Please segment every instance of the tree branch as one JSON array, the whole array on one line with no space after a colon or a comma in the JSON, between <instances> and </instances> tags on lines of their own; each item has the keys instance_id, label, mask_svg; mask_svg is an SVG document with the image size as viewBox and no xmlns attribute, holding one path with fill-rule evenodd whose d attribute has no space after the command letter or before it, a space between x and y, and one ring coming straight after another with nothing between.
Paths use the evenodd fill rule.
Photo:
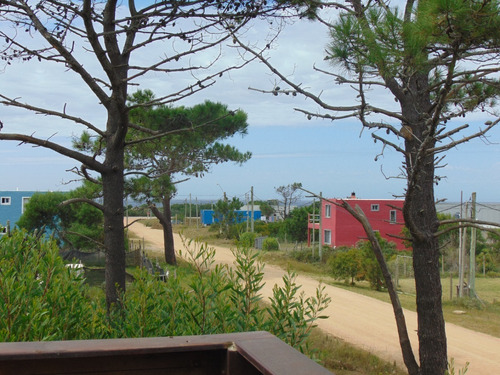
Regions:
<instances>
[{"instance_id":1,"label":"tree branch","mask_svg":"<svg viewBox=\"0 0 500 375\"><path fill-rule=\"evenodd\" d=\"M20 134L0 133L0 140L7 140L20 141L21 144L26 143L50 149L62 155L69 157L82 163L86 165L99 172L107 171L107 167L97 161L91 157L71 149L67 148L56 143L41 139L31 136Z\"/></svg>"},{"instance_id":2,"label":"tree branch","mask_svg":"<svg viewBox=\"0 0 500 375\"><path fill-rule=\"evenodd\" d=\"M86 198L72 198L61 203L60 205L63 206L72 204L77 203L85 203L89 204L94 207L104 212L104 206L99 204L96 202L90 199Z\"/></svg>"},{"instance_id":3,"label":"tree branch","mask_svg":"<svg viewBox=\"0 0 500 375\"><path fill-rule=\"evenodd\" d=\"M104 132L99 129L89 122L77 117L66 114L66 104L64 105L63 112L55 111L43 108L30 105L26 103L21 103L15 99L9 98L1 94L0 95L0 104L3 104L7 106L22 108L36 113L51 116L59 117L76 123L81 124L97 133L102 136L104 136Z\"/></svg>"}]
</instances>

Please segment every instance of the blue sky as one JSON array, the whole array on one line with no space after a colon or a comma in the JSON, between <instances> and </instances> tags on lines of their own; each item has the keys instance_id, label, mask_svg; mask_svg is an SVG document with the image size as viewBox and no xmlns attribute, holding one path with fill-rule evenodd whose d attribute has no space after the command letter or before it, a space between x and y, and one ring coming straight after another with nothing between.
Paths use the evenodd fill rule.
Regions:
<instances>
[{"instance_id":1,"label":"blue sky","mask_svg":"<svg viewBox=\"0 0 500 375\"><path fill-rule=\"evenodd\" d=\"M360 198L390 198L404 193L404 180L395 178L399 173L402 156L388 149L376 162L375 157L381 150L380 144L374 144L368 132L360 133L360 125L353 120L333 122L322 120L308 120L293 108L305 108L315 112L316 107L301 97L265 95L247 88L268 89L279 83L262 64L255 63L244 69L224 76L214 87L179 103L188 106L208 99L225 103L231 108L245 110L249 117L249 132L247 136L234 138L231 142L242 151L252 151L253 158L241 167L228 164L214 166L209 174L178 185L178 199L218 200L225 191L230 197L236 196L243 200L253 185L256 199L276 199L275 187L300 181L307 189L331 197L346 197L354 190ZM74 76L58 67L35 63L23 63L10 66L0 73L0 85L2 93L33 103L59 109L66 103L68 110L97 124L105 123L105 114L92 95ZM313 64L330 69L323 60L324 49L328 41L326 30L319 25L304 21L287 27L269 54L271 61L290 77L308 87L335 105L352 103L355 99L351 91L334 84L331 79L312 70ZM500 128L490 132L489 145L478 139L450 151L445 160L446 166L437 172L445 177L436 188L436 197L458 202L462 190L467 198L475 190L479 201L500 202ZM6 141L0 141L0 190L66 190L76 187L75 176L66 171L78 164L51 151ZM4 124L3 132L22 132L47 137L67 145L71 145L71 136L80 134L83 128L54 119L4 107L0 111L0 119ZM181 78L154 76L141 82L141 88L150 88L159 96L185 83ZM259 24L247 33L248 39L257 38L267 33L266 24ZM392 103L393 99L382 92L371 95L379 103ZM490 117L475 116L467 120L472 125L482 124Z\"/></svg>"}]
</instances>

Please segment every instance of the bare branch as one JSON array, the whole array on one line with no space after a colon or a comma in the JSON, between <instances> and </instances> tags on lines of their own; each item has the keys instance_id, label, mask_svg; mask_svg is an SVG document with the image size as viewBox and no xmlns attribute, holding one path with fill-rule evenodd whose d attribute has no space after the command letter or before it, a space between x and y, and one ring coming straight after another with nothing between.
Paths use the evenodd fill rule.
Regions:
<instances>
[{"instance_id":1,"label":"bare branch","mask_svg":"<svg viewBox=\"0 0 500 375\"><path fill-rule=\"evenodd\" d=\"M45 108L33 106L26 103L22 103L17 100L17 98L9 98L4 95L0 94L0 104L3 104L7 106L22 108L35 113L40 114L57 117L71 121L75 123L81 124L97 133L102 136L104 136L104 132L99 129L89 122L77 117L66 114L66 104L64 104L62 112L50 110Z\"/></svg>"},{"instance_id":2,"label":"bare branch","mask_svg":"<svg viewBox=\"0 0 500 375\"><path fill-rule=\"evenodd\" d=\"M96 240L90 237L77 232L71 231L65 231L65 234L72 234L78 236L87 240L97 245L99 248L104 249L105 247L103 243Z\"/></svg>"},{"instance_id":3,"label":"bare branch","mask_svg":"<svg viewBox=\"0 0 500 375\"><path fill-rule=\"evenodd\" d=\"M391 147L397 151L405 155L406 153L406 151L397 145L391 142L384 138L379 136L376 134L372 134L372 137L376 140L380 141L385 145L387 145Z\"/></svg>"},{"instance_id":4,"label":"bare branch","mask_svg":"<svg viewBox=\"0 0 500 375\"><path fill-rule=\"evenodd\" d=\"M495 126L500 122L500 118L499 118L492 122L487 122L485 128L473 134L466 136L459 140L451 142L445 145L438 147L428 149L427 152L432 153L437 153L446 151L454 147L467 142L473 139L478 138L483 136ZM465 128L469 125L463 125L461 128ZM455 132L460 130L457 128Z\"/></svg>"},{"instance_id":5,"label":"bare branch","mask_svg":"<svg viewBox=\"0 0 500 375\"><path fill-rule=\"evenodd\" d=\"M89 156L79 152L65 147L53 142L47 140L41 139L35 137L22 134L18 134L0 133L0 140L9 140L20 141L21 144L26 143L50 149L60 154L71 158L77 160L86 165L97 171L101 172L107 170L107 167L97 161Z\"/></svg>"},{"instance_id":6,"label":"bare branch","mask_svg":"<svg viewBox=\"0 0 500 375\"><path fill-rule=\"evenodd\" d=\"M86 203L104 212L104 206L100 204L99 204L93 200L86 198L72 198L61 203L60 205L63 206L72 204L77 203Z\"/></svg>"}]
</instances>

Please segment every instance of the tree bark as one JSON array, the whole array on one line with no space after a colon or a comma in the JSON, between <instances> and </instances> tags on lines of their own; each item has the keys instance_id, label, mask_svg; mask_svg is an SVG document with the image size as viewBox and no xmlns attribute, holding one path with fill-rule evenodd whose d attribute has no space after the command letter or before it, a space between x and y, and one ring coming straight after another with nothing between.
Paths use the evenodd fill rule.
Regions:
<instances>
[{"instance_id":1,"label":"tree bark","mask_svg":"<svg viewBox=\"0 0 500 375\"><path fill-rule=\"evenodd\" d=\"M433 123L426 114L430 112L430 100L428 92L428 75L424 73L416 74L408 82L409 94L402 103L402 114L408 122L402 126L407 128L409 134L405 138L407 189L403 211L405 222L411 236L413 252L413 264L416 288L416 301L418 320L419 354L420 360L420 373L427 375L443 375L447 368L447 347L445 325L442 308L442 290L439 263L439 246L436 234L439 226L435 205L434 189L435 169L435 157L432 151L435 145L435 130Z\"/></svg>"},{"instance_id":2,"label":"tree bark","mask_svg":"<svg viewBox=\"0 0 500 375\"><path fill-rule=\"evenodd\" d=\"M438 226L438 221L436 212L431 178L434 168L433 157L428 157L425 166L416 180L420 184L413 189L413 193L407 195L403 211L405 220L409 225L412 237L413 257L413 264L416 288L416 301L418 320L419 349L421 373L432 375L443 375L447 367L447 353L445 325L442 309L442 290L439 263L439 250L438 241L435 236Z\"/></svg>"},{"instance_id":3,"label":"tree bark","mask_svg":"<svg viewBox=\"0 0 500 375\"><path fill-rule=\"evenodd\" d=\"M162 202L163 206L163 211L164 221L162 222L164 235L164 245L165 259L168 264L176 266L176 258L174 244L173 230L171 216L170 195L165 195Z\"/></svg>"},{"instance_id":4,"label":"tree bark","mask_svg":"<svg viewBox=\"0 0 500 375\"><path fill-rule=\"evenodd\" d=\"M154 204L149 205L153 213L158 219L163 228L164 243L164 247L165 261L169 264L175 266L177 265L175 252L173 230L171 219L171 198L168 194L163 197L162 202L163 208L161 212Z\"/></svg>"},{"instance_id":5,"label":"tree bark","mask_svg":"<svg viewBox=\"0 0 500 375\"><path fill-rule=\"evenodd\" d=\"M124 210L123 204L124 190L124 155L125 139L128 123L128 115L125 109L125 101L117 99L108 109L107 134L104 166L105 170L101 172L103 188L104 226L104 243L106 251L106 263L105 278L106 300L108 309L114 304L119 303L120 292L125 291L126 286L125 249Z\"/></svg>"}]
</instances>

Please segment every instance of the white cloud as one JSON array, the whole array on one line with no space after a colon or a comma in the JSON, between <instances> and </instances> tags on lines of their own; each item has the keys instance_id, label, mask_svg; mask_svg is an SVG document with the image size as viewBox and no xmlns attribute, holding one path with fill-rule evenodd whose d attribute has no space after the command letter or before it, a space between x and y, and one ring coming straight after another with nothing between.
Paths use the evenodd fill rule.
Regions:
<instances>
[{"instance_id":1,"label":"white cloud","mask_svg":"<svg viewBox=\"0 0 500 375\"><path fill-rule=\"evenodd\" d=\"M313 189L332 196L344 196L355 190L361 196L384 197L393 192L402 193L405 182L394 180L387 181L380 171L381 164L388 175L397 175L402 161L401 155L388 151L378 164L372 160L380 151L380 145L374 145L367 131L359 139L360 125L354 120L335 122L317 120L307 121L303 114L296 112L293 108L302 108L313 112L320 111L317 105L302 97L265 95L248 88L269 89L276 84L282 85L263 64L255 62L242 69L225 74L214 86L177 104L192 105L207 99L221 102L234 109L240 108L249 114L249 136L231 141L242 150L254 152L253 159L242 167L223 165L214 167L213 172L202 179L193 179L179 187L181 197L190 194L220 196L219 184L234 195L248 190L254 184L262 198L271 198L274 194L273 187L299 181ZM106 113L93 94L76 75L62 66L32 61L9 66L0 76L1 93L37 105L61 111L66 104L66 113L83 118L102 128L106 121ZM325 47L328 42L327 32L322 25L303 20L286 27L274 47L267 51L273 64L294 81L308 87L327 102L334 105L351 105L356 102L355 92L347 87L336 85L332 77L313 71L313 65L329 70L331 66L323 60ZM0 189L6 189L6 181L24 181L27 190L64 188L61 182L72 178L65 170L76 163L63 157L26 146L16 147L0 141L0 163L1 167ZM450 176L437 188L441 195L452 194L462 185L495 185L484 181L498 181L498 145L488 147L474 140L475 147L461 147L446 159L450 165L443 171ZM0 117L4 125L3 132L24 132L46 138L56 133L60 141L69 144L71 135L78 135L85 128L51 117L29 114L17 109L2 107ZM189 75L151 73L140 80L140 88L153 90L157 96L165 95L188 85L197 79ZM264 40L269 32L266 23L258 22L244 36L249 40ZM166 43L134 58L134 63L170 52L172 46ZM391 96L382 91L373 91L371 95L377 104L397 106ZM92 54L75 51L88 69L98 73L99 68ZM221 63L233 62L237 55L235 49L224 48ZM197 54L191 63L206 63L210 58ZM500 131L492 133L492 142L500 142ZM491 197L496 196L496 186L488 186ZM483 115L471 118L484 123Z\"/></svg>"}]
</instances>

